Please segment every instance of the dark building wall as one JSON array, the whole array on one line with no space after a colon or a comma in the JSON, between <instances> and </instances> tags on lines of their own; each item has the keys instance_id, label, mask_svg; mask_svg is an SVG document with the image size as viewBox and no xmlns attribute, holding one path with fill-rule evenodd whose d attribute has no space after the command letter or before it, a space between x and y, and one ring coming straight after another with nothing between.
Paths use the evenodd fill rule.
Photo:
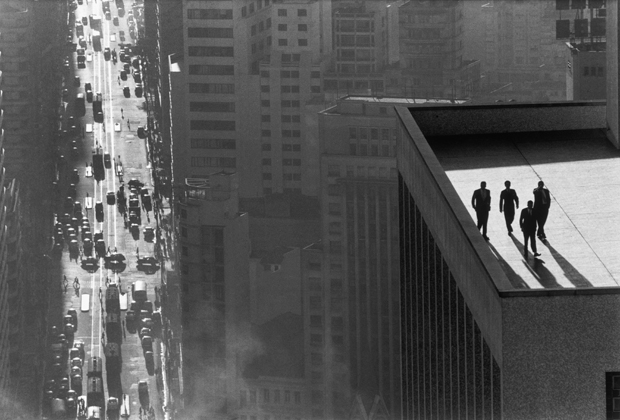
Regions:
<instances>
[{"instance_id":1,"label":"dark building wall","mask_svg":"<svg viewBox=\"0 0 620 420\"><path fill-rule=\"evenodd\" d=\"M434 417L443 418L452 415L477 417L483 413L490 418L501 418L502 320L501 301L497 290L511 289L508 280L473 224L467 211L408 110L397 109L402 124L397 153L399 175L401 251L401 327L403 387L403 419Z\"/></svg>"},{"instance_id":2,"label":"dark building wall","mask_svg":"<svg viewBox=\"0 0 620 420\"><path fill-rule=\"evenodd\" d=\"M620 320L620 295L615 287L614 294L598 295L590 294L592 290L584 290L587 294L509 298L503 299L504 339L503 354L503 406L505 419L567 419L572 418L605 419L605 372L620 372L620 355L615 351L620 345L620 338L617 333Z\"/></svg>"}]
</instances>

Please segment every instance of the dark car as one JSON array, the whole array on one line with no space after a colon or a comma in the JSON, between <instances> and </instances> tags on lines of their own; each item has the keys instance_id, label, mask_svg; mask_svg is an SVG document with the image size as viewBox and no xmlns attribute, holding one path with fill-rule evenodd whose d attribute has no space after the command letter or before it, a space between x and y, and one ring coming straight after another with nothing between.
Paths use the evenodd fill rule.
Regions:
<instances>
[{"instance_id":1,"label":"dark car","mask_svg":"<svg viewBox=\"0 0 620 420\"><path fill-rule=\"evenodd\" d=\"M134 91L136 96L139 97L141 97L143 93L143 88L141 83L137 83Z\"/></svg>"},{"instance_id":2,"label":"dark car","mask_svg":"<svg viewBox=\"0 0 620 420\"><path fill-rule=\"evenodd\" d=\"M141 126L142 127L138 127L137 132L138 137L142 139L146 137L146 135L145 128Z\"/></svg>"},{"instance_id":3,"label":"dark car","mask_svg":"<svg viewBox=\"0 0 620 420\"><path fill-rule=\"evenodd\" d=\"M106 61L110 60L111 54L110 48L108 47L107 46L104 50L104 58Z\"/></svg>"},{"instance_id":4,"label":"dark car","mask_svg":"<svg viewBox=\"0 0 620 420\"><path fill-rule=\"evenodd\" d=\"M113 19L113 25L118 26L119 24L119 20L117 16L116 15Z\"/></svg>"},{"instance_id":5,"label":"dark car","mask_svg":"<svg viewBox=\"0 0 620 420\"><path fill-rule=\"evenodd\" d=\"M128 86L124 86L123 89L123 93L126 98L129 98L130 96L130 88Z\"/></svg>"},{"instance_id":6,"label":"dark car","mask_svg":"<svg viewBox=\"0 0 620 420\"><path fill-rule=\"evenodd\" d=\"M75 87L79 87L81 84L80 78L79 76L75 76L74 79L74 85Z\"/></svg>"},{"instance_id":7,"label":"dark car","mask_svg":"<svg viewBox=\"0 0 620 420\"><path fill-rule=\"evenodd\" d=\"M96 203L95 208L96 218L97 222L102 223L104 220L104 214L102 201L101 203L100 201Z\"/></svg>"},{"instance_id":8,"label":"dark car","mask_svg":"<svg viewBox=\"0 0 620 420\"><path fill-rule=\"evenodd\" d=\"M108 206L109 205L114 205L116 200L115 199L115 195L113 191L109 191L111 192L107 192L106 197Z\"/></svg>"},{"instance_id":9,"label":"dark car","mask_svg":"<svg viewBox=\"0 0 620 420\"><path fill-rule=\"evenodd\" d=\"M104 156L104 165L106 169L110 169L111 167L111 158L109 153L105 153Z\"/></svg>"},{"instance_id":10,"label":"dark car","mask_svg":"<svg viewBox=\"0 0 620 420\"><path fill-rule=\"evenodd\" d=\"M127 72L125 70L121 70L120 72L120 76L121 80L126 81L127 79Z\"/></svg>"},{"instance_id":11,"label":"dark car","mask_svg":"<svg viewBox=\"0 0 620 420\"><path fill-rule=\"evenodd\" d=\"M139 72L134 72L133 76L135 84L136 83L141 83L142 81L141 77L141 73Z\"/></svg>"}]
</instances>

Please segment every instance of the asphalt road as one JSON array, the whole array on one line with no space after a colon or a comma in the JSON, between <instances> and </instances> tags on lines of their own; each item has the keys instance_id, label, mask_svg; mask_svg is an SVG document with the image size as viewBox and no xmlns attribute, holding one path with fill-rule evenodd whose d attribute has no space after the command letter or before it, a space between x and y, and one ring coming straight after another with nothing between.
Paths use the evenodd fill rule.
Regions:
<instances>
[{"instance_id":1,"label":"asphalt road","mask_svg":"<svg viewBox=\"0 0 620 420\"><path fill-rule=\"evenodd\" d=\"M115 248L126 257L126 267L123 272L117 274L105 268L101 259L97 271L89 272L83 268L79 261L70 261L66 244L61 257L61 272L69 279L69 288L64 293L64 314L69 307L78 310L79 327L75 335L75 340L83 340L86 344L86 357L83 376L85 385L87 366L86 362L90 356L98 356L105 360L102 342L108 337L103 337L105 316L99 297L99 290L106 291L106 278L120 285L122 291L126 292L127 301L131 303L131 283L137 280L145 280L148 286L148 298L152 303L156 300L154 287L160 285L160 273L147 274L137 268L137 250L140 256L153 255L154 244L144 240L142 232L145 226L156 226L152 211L146 218L144 210L138 237L134 237L124 225L124 218L114 205L106 205L106 192L112 191L116 192L124 180L126 195L130 192L126 183L133 178L141 180L152 193L152 187L145 140L137 137L137 127L146 125L145 99L134 95L135 84L131 75L124 81L119 81L119 73L124 63L105 60L103 52L94 52L90 44L87 49L87 55L92 53L92 61L87 61L85 69L77 69L77 53L70 50L68 55L71 68L67 74L65 84L68 91L64 124L72 114L80 122L76 136L79 148L77 155L65 150L69 169L78 168L80 178L76 186L76 198L85 208L87 195L92 198L93 204L101 200L104 207L104 222L99 224L95 219L94 208L83 210L89 219L92 232L102 231L106 247ZM157 418L162 418L156 385L155 376L150 376L147 370L138 334L125 331L126 335L122 344L123 367L120 377L120 389L111 389L112 395L128 394L130 399L132 418L138 418L139 407L137 386L140 380L148 380L151 405L155 408ZM102 49L108 47L119 52L120 30L125 31L126 43L136 44L130 37L126 17L120 18L118 26L103 17L101 2L85 1L73 14L77 20L94 13L102 17ZM80 118L73 111L75 95L84 92L84 83L91 83L94 94L101 91L104 118L102 124L93 121L92 103L86 102L86 115ZM105 179L98 183L91 177L86 176L87 165L92 163L92 155L100 146L100 153L108 153L113 157L112 168L105 171ZM80 312L80 299L85 293L91 295L89 311ZM61 180L62 207L70 180ZM117 176L114 169L120 159L123 167L123 177ZM154 347L156 368L161 365L157 353L159 347L157 339ZM111 0L110 7L112 17L119 16L115 4ZM75 277L79 279L81 287L77 292L71 286ZM131 98L125 98L122 89L126 85L131 89ZM107 374L103 373L106 401L108 397ZM86 124L93 124L93 133L85 133ZM125 12L131 10L132 2L125 0ZM91 32L91 28L88 24L84 29L86 40ZM74 76L80 76L80 86L74 86ZM120 124L120 132L113 129L116 123ZM64 214L64 209L55 209L57 214ZM62 321L58 319L54 323L60 326ZM77 236L82 247L81 235ZM102 302L105 307L105 293Z\"/></svg>"}]
</instances>

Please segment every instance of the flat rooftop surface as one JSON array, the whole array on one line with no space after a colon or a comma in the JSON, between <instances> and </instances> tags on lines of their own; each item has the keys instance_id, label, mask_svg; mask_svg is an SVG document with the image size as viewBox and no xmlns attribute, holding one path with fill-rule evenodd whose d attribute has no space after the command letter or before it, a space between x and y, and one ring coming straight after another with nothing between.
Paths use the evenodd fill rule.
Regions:
<instances>
[{"instance_id":1,"label":"flat rooftop surface","mask_svg":"<svg viewBox=\"0 0 620 420\"><path fill-rule=\"evenodd\" d=\"M620 152L611 145L602 132L585 130L556 133L513 133L506 135L491 135L430 138L429 142L446 173L476 224L476 216L471 204L472 191L479 188L481 181L486 181L492 198L488 226L489 246L515 289L587 288L620 286ZM527 259L523 255L524 240L518 221L521 209L527 207L527 200L534 200L533 190L541 179L551 194L551 207L545 228L547 242L536 241L538 250L542 255L535 259L530 251ZM519 197L519 207L516 211L512 237L508 235L503 213L499 213L499 199L505 180L510 180Z\"/></svg>"}]
</instances>

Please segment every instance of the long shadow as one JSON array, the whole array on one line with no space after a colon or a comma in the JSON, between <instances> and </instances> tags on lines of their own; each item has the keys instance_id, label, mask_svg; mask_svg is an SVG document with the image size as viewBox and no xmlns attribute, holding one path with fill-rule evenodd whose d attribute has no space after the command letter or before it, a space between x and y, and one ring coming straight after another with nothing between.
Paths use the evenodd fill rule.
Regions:
<instances>
[{"instance_id":1,"label":"long shadow","mask_svg":"<svg viewBox=\"0 0 620 420\"><path fill-rule=\"evenodd\" d=\"M556 278L545 266L545 261L539 258L530 259L528 250L528 258L521 261L524 265L540 283L545 288L561 288L562 286L556 282ZM522 255L525 249L523 244L513 235L511 235L511 239Z\"/></svg>"},{"instance_id":2,"label":"long shadow","mask_svg":"<svg viewBox=\"0 0 620 420\"><path fill-rule=\"evenodd\" d=\"M492 251L494 255L495 255L513 287L520 289L526 289L530 288L529 286L520 275L515 272L511 266L501 255L493 245L489 241L488 244Z\"/></svg>"},{"instance_id":3,"label":"long shadow","mask_svg":"<svg viewBox=\"0 0 620 420\"><path fill-rule=\"evenodd\" d=\"M563 270L565 275L567 279L577 287L593 287L592 283L588 281L586 277L584 276L546 240L545 246L549 249L552 256Z\"/></svg>"}]
</instances>

